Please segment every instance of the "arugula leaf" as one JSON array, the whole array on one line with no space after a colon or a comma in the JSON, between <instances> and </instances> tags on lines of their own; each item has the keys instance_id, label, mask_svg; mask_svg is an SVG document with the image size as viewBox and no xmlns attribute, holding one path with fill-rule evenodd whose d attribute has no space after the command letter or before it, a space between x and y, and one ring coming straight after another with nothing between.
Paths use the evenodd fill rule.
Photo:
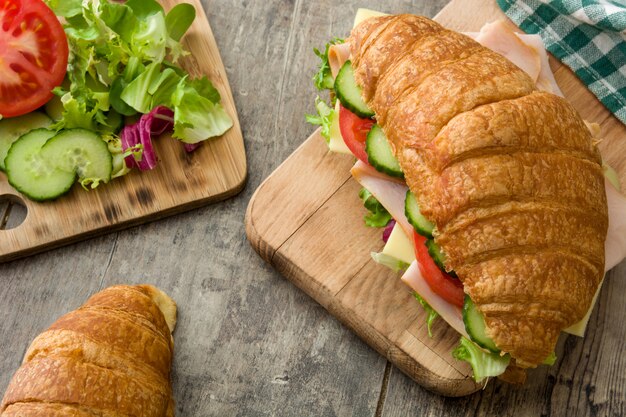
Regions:
<instances>
[{"instance_id":1,"label":"arugula leaf","mask_svg":"<svg viewBox=\"0 0 626 417\"><path fill-rule=\"evenodd\" d=\"M365 207L371 213L364 217L365 224L369 227L385 227L392 218L392 217L389 213L367 189L362 188L359 193L359 198L362 200Z\"/></svg>"},{"instance_id":2,"label":"arugula leaf","mask_svg":"<svg viewBox=\"0 0 626 417\"><path fill-rule=\"evenodd\" d=\"M506 369L510 361L510 357L508 354L503 356L483 350L471 341L464 337L461 337L459 346L451 353L456 360L467 361L472 367L475 381L479 382L486 378L501 375Z\"/></svg>"},{"instance_id":3,"label":"arugula leaf","mask_svg":"<svg viewBox=\"0 0 626 417\"><path fill-rule=\"evenodd\" d=\"M337 117L335 110L322 100L321 100L319 96L316 99L316 105L317 115L305 115L306 120L308 123L322 127L321 134L325 139L328 144L330 140L331 127L334 118Z\"/></svg>"},{"instance_id":4,"label":"arugula leaf","mask_svg":"<svg viewBox=\"0 0 626 417\"><path fill-rule=\"evenodd\" d=\"M439 314L415 291L413 294L416 300L421 304L425 311L427 315L427 321L428 331L429 337L433 338L432 337L431 327L434 322L439 316Z\"/></svg>"},{"instance_id":5,"label":"arugula leaf","mask_svg":"<svg viewBox=\"0 0 626 417\"><path fill-rule=\"evenodd\" d=\"M315 47L314 52L321 60L321 63L319 64L318 71L313 78L316 88L321 91L324 90L332 90L334 87L334 80L332 76L331 71L329 64L328 57L329 50L332 45L344 43L345 41L339 38L335 38L326 44L325 49L323 53Z\"/></svg>"}]
</instances>

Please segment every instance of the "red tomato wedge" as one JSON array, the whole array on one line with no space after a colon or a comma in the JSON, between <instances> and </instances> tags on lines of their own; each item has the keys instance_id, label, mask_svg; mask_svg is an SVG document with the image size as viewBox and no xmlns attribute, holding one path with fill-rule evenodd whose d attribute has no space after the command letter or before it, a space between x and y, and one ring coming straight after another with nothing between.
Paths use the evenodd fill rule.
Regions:
<instances>
[{"instance_id":1,"label":"red tomato wedge","mask_svg":"<svg viewBox=\"0 0 626 417\"><path fill-rule=\"evenodd\" d=\"M464 301L464 296L463 285L460 280L453 277L443 272L436 264L429 254L425 243L427 239L416 232L414 232L415 251L420 270L425 280L434 292L448 302L459 307L463 307Z\"/></svg>"},{"instance_id":2,"label":"red tomato wedge","mask_svg":"<svg viewBox=\"0 0 626 417\"><path fill-rule=\"evenodd\" d=\"M42 0L0 0L0 114L4 117L14 117L33 111L44 104L52 98L52 90L61 84L66 74L69 52L68 43L62 25L51 9L46 6Z\"/></svg>"},{"instance_id":3,"label":"red tomato wedge","mask_svg":"<svg viewBox=\"0 0 626 417\"><path fill-rule=\"evenodd\" d=\"M365 146L367 135L375 123L375 121L371 119L362 119L347 109L340 105L339 117L340 131L346 145L355 156L360 160L368 164L368 159Z\"/></svg>"}]
</instances>

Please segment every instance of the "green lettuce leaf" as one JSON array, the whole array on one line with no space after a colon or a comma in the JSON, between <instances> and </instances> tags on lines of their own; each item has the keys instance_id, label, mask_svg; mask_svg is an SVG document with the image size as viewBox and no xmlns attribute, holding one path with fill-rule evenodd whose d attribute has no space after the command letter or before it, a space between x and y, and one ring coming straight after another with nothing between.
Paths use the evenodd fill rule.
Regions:
<instances>
[{"instance_id":1,"label":"green lettuce leaf","mask_svg":"<svg viewBox=\"0 0 626 417\"><path fill-rule=\"evenodd\" d=\"M362 200L365 208L371 212L364 217L365 224L369 227L385 227L393 217L389 213L367 189L362 188L359 193L359 198Z\"/></svg>"},{"instance_id":2,"label":"green lettuce leaf","mask_svg":"<svg viewBox=\"0 0 626 417\"><path fill-rule=\"evenodd\" d=\"M387 254L374 252L371 252L371 256L373 260L377 263L387 267L391 269L397 273L408 269L409 265L407 263Z\"/></svg>"},{"instance_id":3,"label":"green lettuce leaf","mask_svg":"<svg viewBox=\"0 0 626 417\"><path fill-rule=\"evenodd\" d=\"M74 16L81 14L82 10L82 0L48 0L47 3L49 7L53 10L56 15L61 16L66 18Z\"/></svg>"},{"instance_id":4,"label":"green lettuce leaf","mask_svg":"<svg viewBox=\"0 0 626 417\"><path fill-rule=\"evenodd\" d=\"M345 41L339 38L335 38L326 44L325 49L323 53L315 47L314 52L320 59L321 61L318 68L318 71L313 78L316 88L321 91L324 90L332 90L334 87L334 80L332 76L329 64L328 57L329 50L332 45L344 43Z\"/></svg>"},{"instance_id":5,"label":"green lettuce leaf","mask_svg":"<svg viewBox=\"0 0 626 417\"><path fill-rule=\"evenodd\" d=\"M502 374L506 369L510 362L510 355L503 356L485 351L469 340L465 337L461 337L460 344L452 353L455 359L468 362L472 367L475 381L479 382L489 377L494 377Z\"/></svg>"},{"instance_id":6,"label":"green lettuce leaf","mask_svg":"<svg viewBox=\"0 0 626 417\"><path fill-rule=\"evenodd\" d=\"M124 88L120 96L123 101L138 112L144 114L149 113L153 107L151 107L152 102L152 98L149 94L150 86L158 80L161 76L160 72L161 66L161 62L154 62L146 67L145 71L136 78Z\"/></svg>"},{"instance_id":7,"label":"green lettuce leaf","mask_svg":"<svg viewBox=\"0 0 626 417\"><path fill-rule=\"evenodd\" d=\"M421 304L424 309L427 316L427 324L429 337L433 338L432 337L431 327L434 322L439 316L439 314L421 297L418 293L414 292L413 294L415 299Z\"/></svg>"},{"instance_id":8,"label":"green lettuce leaf","mask_svg":"<svg viewBox=\"0 0 626 417\"><path fill-rule=\"evenodd\" d=\"M223 108L219 102L219 94L206 77L200 79L189 81L185 78L180 81L172 97L172 107L174 111L174 137L185 143L194 144L223 134L233 126L233 121Z\"/></svg>"},{"instance_id":9,"label":"green lettuce leaf","mask_svg":"<svg viewBox=\"0 0 626 417\"><path fill-rule=\"evenodd\" d=\"M176 41L180 41L182 37L188 30L195 19L196 15L196 10L191 4L181 3L172 8L166 17L166 26L171 38Z\"/></svg>"},{"instance_id":10,"label":"green lettuce leaf","mask_svg":"<svg viewBox=\"0 0 626 417\"><path fill-rule=\"evenodd\" d=\"M543 365L547 365L551 366L554 365L557 359L556 353L554 352L552 352L542 363Z\"/></svg>"},{"instance_id":11,"label":"green lettuce leaf","mask_svg":"<svg viewBox=\"0 0 626 417\"><path fill-rule=\"evenodd\" d=\"M334 118L337 117L335 110L322 100L321 100L319 96L316 99L316 105L317 115L306 115L306 120L308 123L322 127L321 134L325 139L328 144L330 140L331 127Z\"/></svg>"}]
</instances>

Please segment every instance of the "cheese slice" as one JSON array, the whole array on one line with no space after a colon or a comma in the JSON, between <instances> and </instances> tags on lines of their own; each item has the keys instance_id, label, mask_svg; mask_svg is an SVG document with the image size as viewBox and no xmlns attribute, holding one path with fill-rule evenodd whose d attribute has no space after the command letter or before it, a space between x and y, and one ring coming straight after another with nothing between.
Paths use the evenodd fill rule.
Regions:
<instances>
[{"instance_id":1,"label":"cheese slice","mask_svg":"<svg viewBox=\"0 0 626 417\"><path fill-rule=\"evenodd\" d=\"M384 248L383 249L382 253L409 264L416 260L413 245L402 228L398 223L396 223Z\"/></svg>"},{"instance_id":2,"label":"cheese slice","mask_svg":"<svg viewBox=\"0 0 626 417\"><path fill-rule=\"evenodd\" d=\"M355 27L363 21L373 17L385 16L387 15L386 13L378 12L376 11L363 8L359 8L357 11L353 27Z\"/></svg>"},{"instance_id":3,"label":"cheese slice","mask_svg":"<svg viewBox=\"0 0 626 417\"><path fill-rule=\"evenodd\" d=\"M602 283L600 283L592 301L591 306L584 318L582 320L568 328L564 329L565 332L580 337L584 337L585 332L591 315L602 287Z\"/></svg>"},{"instance_id":4,"label":"cheese slice","mask_svg":"<svg viewBox=\"0 0 626 417\"><path fill-rule=\"evenodd\" d=\"M339 120L339 109L340 105L339 100L337 100L334 111L333 118L330 129L329 150L332 152L341 153L349 155L352 155L352 153L345 143L342 137L340 129Z\"/></svg>"}]
</instances>

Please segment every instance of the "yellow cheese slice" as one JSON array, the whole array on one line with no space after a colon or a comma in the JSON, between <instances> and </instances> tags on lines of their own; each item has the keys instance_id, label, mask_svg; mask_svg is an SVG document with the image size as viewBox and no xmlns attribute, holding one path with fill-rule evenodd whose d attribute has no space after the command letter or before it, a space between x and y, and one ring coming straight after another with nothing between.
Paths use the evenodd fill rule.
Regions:
<instances>
[{"instance_id":1,"label":"yellow cheese slice","mask_svg":"<svg viewBox=\"0 0 626 417\"><path fill-rule=\"evenodd\" d=\"M388 255L404 262L410 265L415 259L414 247L412 243L405 233L401 226L396 223L388 240L382 252L384 254Z\"/></svg>"},{"instance_id":2,"label":"yellow cheese slice","mask_svg":"<svg viewBox=\"0 0 626 417\"><path fill-rule=\"evenodd\" d=\"M582 320L568 328L564 329L565 332L576 336L583 337L585 333L588 323L590 317L597 300L602 286L602 282L597 290L592 302L590 308L585 316Z\"/></svg>"},{"instance_id":3,"label":"yellow cheese slice","mask_svg":"<svg viewBox=\"0 0 626 417\"><path fill-rule=\"evenodd\" d=\"M346 145L343 139L340 131L339 122L339 100L337 100L330 129L329 151L333 152L346 154L351 155L353 154Z\"/></svg>"},{"instance_id":4,"label":"yellow cheese slice","mask_svg":"<svg viewBox=\"0 0 626 417\"><path fill-rule=\"evenodd\" d=\"M357 11L353 27L355 27L363 21L373 17L385 16L387 14L367 9L363 8L359 8Z\"/></svg>"}]
</instances>

